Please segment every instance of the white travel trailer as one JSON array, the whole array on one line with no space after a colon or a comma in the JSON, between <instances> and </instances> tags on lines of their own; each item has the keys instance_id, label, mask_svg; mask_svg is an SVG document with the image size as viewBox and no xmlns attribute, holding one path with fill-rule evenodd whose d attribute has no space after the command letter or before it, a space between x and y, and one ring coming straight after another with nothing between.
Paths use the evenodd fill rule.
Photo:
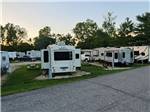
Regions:
<instances>
[{"instance_id":1,"label":"white travel trailer","mask_svg":"<svg viewBox=\"0 0 150 112\"><path fill-rule=\"evenodd\" d=\"M10 63L8 53L7 51L0 51L0 58L1 66L0 64L1 68L1 72L2 74L8 72L8 71L10 68Z\"/></svg>"},{"instance_id":2,"label":"white travel trailer","mask_svg":"<svg viewBox=\"0 0 150 112\"><path fill-rule=\"evenodd\" d=\"M17 54L17 58L23 58L25 56L25 52L17 52L16 56Z\"/></svg>"},{"instance_id":3,"label":"white travel trailer","mask_svg":"<svg viewBox=\"0 0 150 112\"><path fill-rule=\"evenodd\" d=\"M57 43L59 44L50 45L45 49L41 50L41 68L45 70L49 70L49 72L54 73L60 73L71 72L75 72L78 67L80 68L81 66L81 56L80 49L76 49L74 46L66 45L63 43Z\"/></svg>"},{"instance_id":4,"label":"white travel trailer","mask_svg":"<svg viewBox=\"0 0 150 112\"><path fill-rule=\"evenodd\" d=\"M120 63L121 64L129 64L134 63L134 59L133 50L130 48L123 48L107 47L100 47L102 48L97 48L93 49L93 57L94 61L111 62L111 63L114 62L114 64Z\"/></svg>"},{"instance_id":5,"label":"white travel trailer","mask_svg":"<svg viewBox=\"0 0 150 112\"><path fill-rule=\"evenodd\" d=\"M33 59L40 59L41 57L41 51L35 50L30 50L32 51L27 51L26 55Z\"/></svg>"},{"instance_id":6,"label":"white travel trailer","mask_svg":"<svg viewBox=\"0 0 150 112\"><path fill-rule=\"evenodd\" d=\"M131 47L134 51L135 61L138 62L150 62L150 46L131 46L130 49Z\"/></svg>"},{"instance_id":7,"label":"white travel trailer","mask_svg":"<svg viewBox=\"0 0 150 112\"><path fill-rule=\"evenodd\" d=\"M104 51L108 48L100 47L102 48L97 48L93 49L93 54L92 52L93 56L93 60L96 61L104 60Z\"/></svg>"},{"instance_id":8,"label":"white travel trailer","mask_svg":"<svg viewBox=\"0 0 150 112\"><path fill-rule=\"evenodd\" d=\"M126 65L134 63L134 54L133 49L129 48L107 48L106 50L105 48L104 55L104 61L109 62L114 62L115 65L115 63L118 64L116 63L121 64L125 64Z\"/></svg>"},{"instance_id":9,"label":"white travel trailer","mask_svg":"<svg viewBox=\"0 0 150 112\"><path fill-rule=\"evenodd\" d=\"M8 54L9 58L13 60L17 57L17 53L15 52L8 52Z\"/></svg>"}]
</instances>

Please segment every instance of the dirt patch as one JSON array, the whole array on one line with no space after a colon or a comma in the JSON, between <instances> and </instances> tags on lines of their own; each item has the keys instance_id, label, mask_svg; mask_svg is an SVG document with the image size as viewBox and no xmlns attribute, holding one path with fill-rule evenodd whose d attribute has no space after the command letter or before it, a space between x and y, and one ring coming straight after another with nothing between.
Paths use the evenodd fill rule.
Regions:
<instances>
[{"instance_id":1,"label":"dirt patch","mask_svg":"<svg viewBox=\"0 0 150 112\"><path fill-rule=\"evenodd\" d=\"M93 62L95 63L89 63L89 64L101 67L105 69L106 70L117 70L130 69L132 67L116 67L112 68L111 66L104 67L101 63Z\"/></svg>"},{"instance_id":2,"label":"dirt patch","mask_svg":"<svg viewBox=\"0 0 150 112\"><path fill-rule=\"evenodd\" d=\"M87 72L78 70L78 71L68 75L58 75L57 77L57 75L52 78L53 79L59 79L70 78L77 77L85 75L89 75L90 73L91 72ZM48 79L48 75L41 75L37 77L36 76L35 80L44 80Z\"/></svg>"}]
</instances>

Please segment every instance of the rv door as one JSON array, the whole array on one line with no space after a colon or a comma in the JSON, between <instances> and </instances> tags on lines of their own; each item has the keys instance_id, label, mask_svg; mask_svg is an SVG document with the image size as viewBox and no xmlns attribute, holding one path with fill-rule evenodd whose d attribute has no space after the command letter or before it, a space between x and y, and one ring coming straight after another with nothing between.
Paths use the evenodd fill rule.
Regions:
<instances>
[{"instance_id":1,"label":"rv door","mask_svg":"<svg viewBox=\"0 0 150 112\"><path fill-rule=\"evenodd\" d=\"M42 56L41 54L41 68L44 69L49 69L49 61L50 63L49 57L49 53L47 49L43 49L41 52Z\"/></svg>"},{"instance_id":2,"label":"rv door","mask_svg":"<svg viewBox=\"0 0 150 112\"><path fill-rule=\"evenodd\" d=\"M75 66L80 68L81 66L81 53L80 49L75 49Z\"/></svg>"}]
</instances>

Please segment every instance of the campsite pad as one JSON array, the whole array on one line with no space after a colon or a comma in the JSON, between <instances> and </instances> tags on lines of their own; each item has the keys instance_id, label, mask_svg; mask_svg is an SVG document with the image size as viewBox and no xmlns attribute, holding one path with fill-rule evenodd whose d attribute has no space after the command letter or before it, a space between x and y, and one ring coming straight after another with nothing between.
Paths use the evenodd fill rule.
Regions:
<instances>
[{"instance_id":1,"label":"campsite pad","mask_svg":"<svg viewBox=\"0 0 150 112\"><path fill-rule=\"evenodd\" d=\"M56 76L51 79L57 79L70 78L77 77L85 75L89 75L90 73L91 72L87 72L78 70L78 71L71 74L66 75L68 74L62 75L54 75ZM48 79L48 74L47 76L41 75L37 77L34 79L39 80L44 80Z\"/></svg>"},{"instance_id":2,"label":"campsite pad","mask_svg":"<svg viewBox=\"0 0 150 112\"><path fill-rule=\"evenodd\" d=\"M132 67L115 67L113 68L109 66L106 66L108 67L103 69L108 70L113 70L111 69L115 70L119 70L130 69ZM104 66L100 63L95 63L97 62L93 63L88 63L95 66L103 67Z\"/></svg>"}]
</instances>

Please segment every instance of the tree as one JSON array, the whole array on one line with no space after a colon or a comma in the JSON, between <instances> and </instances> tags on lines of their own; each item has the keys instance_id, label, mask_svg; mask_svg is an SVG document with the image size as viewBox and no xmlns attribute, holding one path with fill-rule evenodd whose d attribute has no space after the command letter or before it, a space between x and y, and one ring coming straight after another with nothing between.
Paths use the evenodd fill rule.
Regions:
<instances>
[{"instance_id":1,"label":"tree","mask_svg":"<svg viewBox=\"0 0 150 112\"><path fill-rule=\"evenodd\" d=\"M113 21L116 19L116 16L112 16L112 13L110 12L108 12L108 14L105 18L104 16L104 21L102 25L102 27L104 31L105 32L111 37L115 37L116 35L116 31L115 24L117 24Z\"/></svg>"},{"instance_id":2,"label":"tree","mask_svg":"<svg viewBox=\"0 0 150 112\"><path fill-rule=\"evenodd\" d=\"M98 25L92 20L88 19L84 22L81 22L77 23L74 29L73 28L74 35L75 33L75 38L74 38L78 43L77 42L77 47L84 48L93 48L94 46L93 41L96 35L97 29L98 31Z\"/></svg>"},{"instance_id":3,"label":"tree","mask_svg":"<svg viewBox=\"0 0 150 112\"><path fill-rule=\"evenodd\" d=\"M138 14L137 19L139 23L137 25L136 30L135 28L136 37L133 41L134 44L137 45L150 45L150 13L148 12L145 13L141 15L139 15Z\"/></svg>"},{"instance_id":4,"label":"tree","mask_svg":"<svg viewBox=\"0 0 150 112\"><path fill-rule=\"evenodd\" d=\"M20 27L19 25L15 25L11 23L7 23L3 28L3 32L1 36L2 36L3 42L4 43L9 44L7 45L12 45L17 44L25 37L27 36L27 32L26 32L25 28Z\"/></svg>"},{"instance_id":5,"label":"tree","mask_svg":"<svg viewBox=\"0 0 150 112\"><path fill-rule=\"evenodd\" d=\"M39 37L47 37L51 36L51 28L49 26L45 26L42 30L41 28L39 32Z\"/></svg>"},{"instance_id":6,"label":"tree","mask_svg":"<svg viewBox=\"0 0 150 112\"><path fill-rule=\"evenodd\" d=\"M59 35L58 37L60 41L64 41L66 45L75 45L76 43L75 37L74 39L72 35L68 33L67 35Z\"/></svg>"},{"instance_id":7,"label":"tree","mask_svg":"<svg viewBox=\"0 0 150 112\"><path fill-rule=\"evenodd\" d=\"M52 37L50 31L51 31L50 27L47 26L42 29L40 29L39 34L39 36L34 38L34 41L35 49L39 49L38 50L46 48L49 44L54 44L55 42L55 38Z\"/></svg>"},{"instance_id":8,"label":"tree","mask_svg":"<svg viewBox=\"0 0 150 112\"><path fill-rule=\"evenodd\" d=\"M128 37L132 36L132 33L134 33L134 23L132 22L133 21L128 18L128 17L124 20L126 21L122 23L121 24L118 30L118 36L121 37Z\"/></svg>"},{"instance_id":9,"label":"tree","mask_svg":"<svg viewBox=\"0 0 150 112\"><path fill-rule=\"evenodd\" d=\"M4 35L5 31L3 26L1 24L0 27L0 45L1 43L3 46L4 42L3 44L4 40Z\"/></svg>"},{"instance_id":10,"label":"tree","mask_svg":"<svg viewBox=\"0 0 150 112\"><path fill-rule=\"evenodd\" d=\"M98 29L98 25L92 20L88 19L84 22L80 22L76 24L75 28L73 28L73 31L75 35L75 37L78 41L79 42L83 42L88 38L93 38L95 35Z\"/></svg>"}]
</instances>

